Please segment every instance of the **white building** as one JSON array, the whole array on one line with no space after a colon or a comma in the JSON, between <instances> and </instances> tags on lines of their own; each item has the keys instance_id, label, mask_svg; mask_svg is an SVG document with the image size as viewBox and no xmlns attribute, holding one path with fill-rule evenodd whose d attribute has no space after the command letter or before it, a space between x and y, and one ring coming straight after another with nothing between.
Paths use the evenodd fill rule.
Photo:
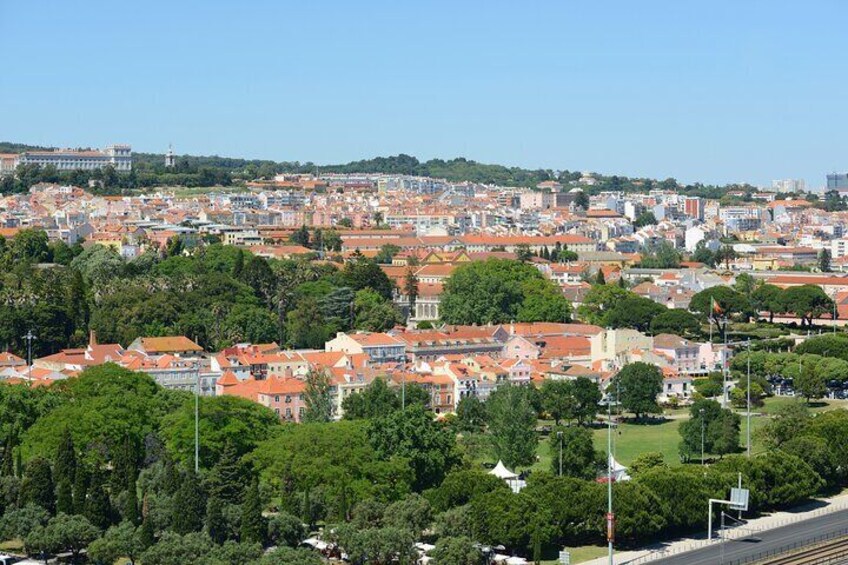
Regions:
<instances>
[{"instance_id":1,"label":"white building","mask_svg":"<svg viewBox=\"0 0 848 565\"><path fill-rule=\"evenodd\" d=\"M29 151L19 154L14 166L31 164L43 166L52 166L61 171L84 170L94 170L103 168L110 165L118 172L129 172L132 168L132 151L130 145L116 145L108 145L104 150L85 150L57 149L45 151Z\"/></svg>"},{"instance_id":2,"label":"white building","mask_svg":"<svg viewBox=\"0 0 848 565\"><path fill-rule=\"evenodd\" d=\"M785 193L794 193L806 191L805 181L802 179L780 179L772 181L772 188L778 192Z\"/></svg>"},{"instance_id":3,"label":"white building","mask_svg":"<svg viewBox=\"0 0 848 565\"><path fill-rule=\"evenodd\" d=\"M831 248L830 250L832 258L840 258L848 255L848 239L835 239L830 242Z\"/></svg>"}]
</instances>

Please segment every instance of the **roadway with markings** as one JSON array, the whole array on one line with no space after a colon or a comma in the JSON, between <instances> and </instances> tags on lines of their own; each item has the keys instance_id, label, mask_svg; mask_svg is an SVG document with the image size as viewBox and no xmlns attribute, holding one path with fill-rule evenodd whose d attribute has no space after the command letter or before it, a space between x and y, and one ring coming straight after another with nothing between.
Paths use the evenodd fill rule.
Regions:
<instances>
[{"instance_id":1,"label":"roadway with markings","mask_svg":"<svg viewBox=\"0 0 848 565\"><path fill-rule=\"evenodd\" d=\"M718 541L707 547L650 562L660 565L715 565L723 563L731 563L763 553L777 551L794 544L803 545L803 543L829 534L848 530L848 509L831 513L777 528L755 532L748 538L729 540L723 543L723 552L724 558L722 562L722 543Z\"/></svg>"}]
</instances>

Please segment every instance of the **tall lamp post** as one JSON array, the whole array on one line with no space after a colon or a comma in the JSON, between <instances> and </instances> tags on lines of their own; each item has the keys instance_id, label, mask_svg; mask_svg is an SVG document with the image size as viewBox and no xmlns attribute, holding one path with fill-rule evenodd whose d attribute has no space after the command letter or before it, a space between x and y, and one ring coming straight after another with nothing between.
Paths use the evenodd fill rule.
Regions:
<instances>
[{"instance_id":1,"label":"tall lamp post","mask_svg":"<svg viewBox=\"0 0 848 565\"><path fill-rule=\"evenodd\" d=\"M613 502L612 479L613 481L612 468L612 412L611 408L612 402L609 392L607 396L608 414L608 475L607 479L608 489L607 535L608 543L608 561L609 565L614 565L614 551L613 547L614 525Z\"/></svg>"},{"instance_id":2,"label":"tall lamp post","mask_svg":"<svg viewBox=\"0 0 848 565\"><path fill-rule=\"evenodd\" d=\"M722 359L723 363L723 380L722 407L726 408L728 405L728 391L727 387L728 367L729 360L728 339L728 319L725 315L724 322L724 350Z\"/></svg>"},{"instance_id":3,"label":"tall lamp post","mask_svg":"<svg viewBox=\"0 0 848 565\"><path fill-rule=\"evenodd\" d=\"M196 380L195 397L195 449L194 466L195 474L199 473L199 407L200 385L200 379L199 362L195 361Z\"/></svg>"},{"instance_id":4,"label":"tall lamp post","mask_svg":"<svg viewBox=\"0 0 848 565\"><path fill-rule=\"evenodd\" d=\"M747 405L747 420L746 439L747 457L751 458L751 361L750 357L751 353L751 344L750 337L747 341L747 393L746 397Z\"/></svg>"},{"instance_id":5,"label":"tall lamp post","mask_svg":"<svg viewBox=\"0 0 848 565\"><path fill-rule=\"evenodd\" d=\"M22 338L28 341L28 378L30 386L32 385L31 369L32 367L32 342L36 337L30 328L25 336Z\"/></svg>"},{"instance_id":6,"label":"tall lamp post","mask_svg":"<svg viewBox=\"0 0 848 565\"><path fill-rule=\"evenodd\" d=\"M703 408L699 409L699 413L701 421L701 458L702 466L705 466L705 418L704 420L705 411Z\"/></svg>"},{"instance_id":7,"label":"tall lamp post","mask_svg":"<svg viewBox=\"0 0 848 565\"><path fill-rule=\"evenodd\" d=\"M559 476L562 477L563 465L563 459L562 461L563 453L563 432L558 430L557 435L559 442Z\"/></svg>"}]
</instances>

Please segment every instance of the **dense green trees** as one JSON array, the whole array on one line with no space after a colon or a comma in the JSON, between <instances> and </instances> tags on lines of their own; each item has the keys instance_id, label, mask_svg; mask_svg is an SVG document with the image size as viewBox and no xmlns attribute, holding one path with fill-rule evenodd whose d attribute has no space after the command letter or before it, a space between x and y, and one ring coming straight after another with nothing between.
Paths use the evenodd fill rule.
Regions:
<instances>
[{"instance_id":1,"label":"dense green trees","mask_svg":"<svg viewBox=\"0 0 848 565\"><path fill-rule=\"evenodd\" d=\"M371 419L386 415L400 409L404 403L407 407L417 404L425 407L429 405L429 393L416 383L401 383L401 386L390 386L385 378L377 377L360 393L346 396L342 403L343 418L347 420Z\"/></svg>"},{"instance_id":2,"label":"dense green trees","mask_svg":"<svg viewBox=\"0 0 848 565\"><path fill-rule=\"evenodd\" d=\"M784 292L784 300L787 311L791 312L801 319L802 325L812 325L814 319L817 318L823 314L831 312L833 308L833 302L820 286L808 284L786 288Z\"/></svg>"},{"instance_id":3,"label":"dense green trees","mask_svg":"<svg viewBox=\"0 0 848 565\"><path fill-rule=\"evenodd\" d=\"M487 419L493 449L497 458L510 468L529 465L534 461L537 441L535 431L537 413L532 396L532 388L513 385L504 385L491 393L486 403Z\"/></svg>"},{"instance_id":4,"label":"dense green trees","mask_svg":"<svg viewBox=\"0 0 848 565\"><path fill-rule=\"evenodd\" d=\"M413 487L419 491L439 484L447 473L458 461L454 435L446 425L433 420L433 415L419 404L374 419L368 429L368 436L377 456L383 459L398 457L407 460L413 471Z\"/></svg>"},{"instance_id":5,"label":"dense green trees","mask_svg":"<svg viewBox=\"0 0 848 565\"><path fill-rule=\"evenodd\" d=\"M28 330L38 328L33 354L42 355L87 342L89 328L96 330L99 340L127 345L139 336L182 334L194 338L203 346L216 350L244 340L256 343L275 341L301 347L317 347L336 332L354 329L382 330L400 322L400 315L391 303L392 283L375 262L361 256L352 258L340 271L331 265L309 263L307 259L287 260L266 260L230 246L179 241L181 252L149 252L132 260L125 260L110 248L99 245L63 249L47 246L44 232L23 229L14 240L0 244L0 264L7 267L0 281L5 298L0 307L0 340L21 355L28 344L21 338ZM68 267L34 268L35 262L52 260L54 251ZM354 306L355 292L362 291Z\"/></svg>"},{"instance_id":6,"label":"dense green trees","mask_svg":"<svg viewBox=\"0 0 848 565\"><path fill-rule=\"evenodd\" d=\"M608 326L614 328L628 328L635 329L644 333L648 333L655 319L669 310L665 307L648 298L632 295L617 302L604 316L605 321Z\"/></svg>"},{"instance_id":7,"label":"dense green trees","mask_svg":"<svg viewBox=\"0 0 848 565\"><path fill-rule=\"evenodd\" d=\"M87 550L94 563L112 563L121 556L143 564L176 562L274 564L314 564L315 554L283 547L263 557L261 543L296 546L318 520L325 523L357 563L369 564L413 554L412 544L425 532L437 538L436 559L476 563L473 542L501 544L524 556L557 546L598 542L604 537L605 486L593 482L602 458L594 450L590 430L575 426L553 429L549 437L550 470L535 470L520 495L461 455L455 439L458 424L440 422L417 401L401 409L395 391L380 384L365 393L372 397L355 421L283 425L233 405L201 409L201 427L212 441L206 447L212 455L196 476L182 439L182 396L169 395L136 376L108 366L50 391L59 398L48 403L46 393L0 396L6 407L20 401L24 414L0 413L0 430L34 417L33 428L56 431L50 441L31 442L22 478L0 475L0 537L22 539L30 553ZM752 503L760 511L796 504L823 490L846 484L848 412L839 409L812 418L801 402L781 411L764 427L768 452L750 459L730 456L706 469L670 468L655 456L633 466L633 481L614 485L618 511L617 538L625 547L662 535L704 528L704 498L726 496L739 471L752 491ZM507 453L522 456L512 443L531 445L529 461L535 454L537 413L546 398L531 387L503 386L490 397L475 418L486 417L487 433L496 434ZM125 406L141 405L150 415L122 427L123 435L93 434L62 422L41 426L69 404L100 402L102 395L122 395ZM700 440L699 418L704 417L712 455L738 447L738 417L708 401L697 401L690 418ZM550 387L547 391L559 404L564 419L574 419L575 388ZM53 514L63 491L59 486L73 475L71 512ZM132 523L130 494L137 488L139 523ZM559 478L559 432L563 433L563 476ZM272 499L280 512L266 513ZM509 419L524 423L511 428Z\"/></svg>"},{"instance_id":8,"label":"dense green trees","mask_svg":"<svg viewBox=\"0 0 848 565\"><path fill-rule=\"evenodd\" d=\"M256 466L264 482L280 494L282 509L301 517L339 519L360 500L371 499L387 502L395 501L409 492L416 477L407 459L401 454L389 453L385 459L379 454L369 439L369 422L342 422L328 424L307 424L286 426L281 432L261 443L249 458Z\"/></svg>"},{"instance_id":9,"label":"dense green trees","mask_svg":"<svg viewBox=\"0 0 848 565\"><path fill-rule=\"evenodd\" d=\"M444 537L437 540L435 547L430 554L436 565L481 565L484 561L482 553L474 544L471 539L464 537Z\"/></svg>"},{"instance_id":10,"label":"dense green trees","mask_svg":"<svg viewBox=\"0 0 848 565\"><path fill-rule=\"evenodd\" d=\"M692 312L697 312L705 316L717 319L724 316L729 316L746 312L749 308L749 304L745 296L726 286L715 286L702 291L694 295L690 301L689 308ZM717 305L718 310L714 309Z\"/></svg>"},{"instance_id":11,"label":"dense green trees","mask_svg":"<svg viewBox=\"0 0 848 565\"><path fill-rule=\"evenodd\" d=\"M273 411L261 405L239 397L229 396L201 398L199 403L200 425L200 465L205 468L211 467L214 462L218 461L227 445L231 445L240 456L246 454L267 437L267 430L279 421ZM161 424L162 438L174 458L178 461L193 462L195 434L194 413L194 399L179 404L174 411L163 418Z\"/></svg>"},{"instance_id":12,"label":"dense green trees","mask_svg":"<svg viewBox=\"0 0 848 565\"><path fill-rule=\"evenodd\" d=\"M641 362L637 362L626 365L618 372L606 392L618 400L624 409L635 414L637 420L641 420L645 415L658 413L661 411L656 398L662 391L663 377L661 371L657 366Z\"/></svg>"},{"instance_id":13,"label":"dense green trees","mask_svg":"<svg viewBox=\"0 0 848 565\"><path fill-rule=\"evenodd\" d=\"M616 306L620 302L627 298L634 297L637 295L615 285L594 285L584 298L583 302L577 311L579 317L584 321L588 323L604 326L608 326L607 319L608 312L612 311Z\"/></svg>"},{"instance_id":14,"label":"dense green trees","mask_svg":"<svg viewBox=\"0 0 848 565\"><path fill-rule=\"evenodd\" d=\"M664 333L669 333L679 335L685 337L691 337L700 335L701 325L697 317L685 310L681 309L667 309L655 315L649 324L649 330L651 334L656 335Z\"/></svg>"},{"instance_id":15,"label":"dense green trees","mask_svg":"<svg viewBox=\"0 0 848 565\"><path fill-rule=\"evenodd\" d=\"M658 245L649 247L643 250L640 263L640 267L645 268L662 269L675 268L679 267L681 259L680 253L676 250L671 242L665 241L661 241Z\"/></svg>"},{"instance_id":16,"label":"dense green trees","mask_svg":"<svg viewBox=\"0 0 848 565\"><path fill-rule=\"evenodd\" d=\"M554 284L546 280L536 268L531 265L517 261L497 259L469 263L457 268L445 284L445 291L442 297L440 310L443 321L455 324L473 324L500 323L512 321L539 321L564 322L569 320L570 307L566 299Z\"/></svg>"},{"instance_id":17,"label":"dense green trees","mask_svg":"<svg viewBox=\"0 0 848 565\"><path fill-rule=\"evenodd\" d=\"M591 429L580 427L555 427L549 437L549 451L551 455L551 470L552 474L591 480L596 478L598 470L605 464L605 455L595 451Z\"/></svg>"},{"instance_id":18,"label":"dense green trees","mask_svg":"<svg viewBox=\"0 0 848 565\"><path fill-rule=\"evenodd\" d=\"M306 389L304 393L304 400L306 408L302 418L302 422L326 422L330 421L334 413L334 407L332 401L330 390L331 383L328 374L322 371L311 371L306 377Z\"/></svg>"},{"instance_id":19,"label":"dense green trees","mask_svg":"<svg viewBox=\"0 0 848 565\"><path fill-rule=\"evenodd\" d=\"M581 376L574 380L546 380L541 387L541 392L542 407L557 424L562 420L575 420L580 424L591 422L595 417L598 411L598 405L602 395L597 385L589 379Z\"/></svg>"},{"instance_id":20,"label":"dense green trees","mask_svg":"<svg viewBox=\"0 0 848 565\"><path fill-rule=\"evenodd\" d=\"M690 408L690 418L680 425L679 432L682 438L679 449L682 458L687 461L700 456L702 447L702 437L704 453L722 456L739 450L740 428L741 421L739 415L728 409L722 408L716 400L696 400Z\"/></svg>"}]
</instances>

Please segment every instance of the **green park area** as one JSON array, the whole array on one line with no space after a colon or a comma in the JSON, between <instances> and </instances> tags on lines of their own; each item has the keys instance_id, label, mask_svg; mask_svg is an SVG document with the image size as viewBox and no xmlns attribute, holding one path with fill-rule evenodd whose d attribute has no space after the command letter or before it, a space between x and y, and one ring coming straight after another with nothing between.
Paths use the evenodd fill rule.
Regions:
<instances>
[{"instance_id":1,"label":"green park area","mask_svg":"<svg viewBox=\"0 0 848 565\"><path fill-rule=\"evenodd\" d=\"M649 424L638 424L626 420L613 428L613 452L616 460L623 465L628 466L642 454L650 452L662 453L665 464L673 467L683 466L678 451L680 441L679 426L688 417L688 412L681 409L665 410L664 416ZM775 413L795 403L804 403L803 399L788 397L772 397L764 400L764 405L751 414L753 455L766 451L761 434L762 428ZM607 547L602 545L587 545L569 548L571 563L581 563L593 560L606 555ZM551 468L551 458L557 456L556 450L551 450L549 442L540 440L537 452L538 460L533 470L546 470ZM813 414L848 407L848 400L823 400L811 404L809 408ZM606 453L608 442L608 432L606 427L600 427L593 430L593 437L595 448ZM741 420L740 449L744 451L747 431L747 420L744 411L740 411ZM558 563L558 559L542 561L543 565L554 565Z\"/></svg>"},{"instance_id":2,"label":"green park area","mask_svg":"<svg viewBox=\"0 0 848 565\"><path fill-rule=\"evenodd\" d=\"M678 452L678 445L680 441L679 426L689 416L681 410L671 411L665 418L649 424L638 424L631 421L624 421L613 428L613 452L616 460L623 465L627 466L640 455L647 452L658 452L663 454L665 463L672 466L681 464ZM757 431L781 408L804 400L790 397L772 397L764 400L764 406L753 411L751 420L753 453L758 453L763 450L762 441ZM826 400L810 404L810 411L815 413L848 407L848 400ZM593 429L595 448L605 452L607 448L607 427ZM744 450L747 430L747 419L743 411L737 411L741 417L740 449ZM540 442L538 454L541 459L548 460L551 456L547 442ZM543 468L551 467L548 462Z\"/></svg>"}]
</instances>

